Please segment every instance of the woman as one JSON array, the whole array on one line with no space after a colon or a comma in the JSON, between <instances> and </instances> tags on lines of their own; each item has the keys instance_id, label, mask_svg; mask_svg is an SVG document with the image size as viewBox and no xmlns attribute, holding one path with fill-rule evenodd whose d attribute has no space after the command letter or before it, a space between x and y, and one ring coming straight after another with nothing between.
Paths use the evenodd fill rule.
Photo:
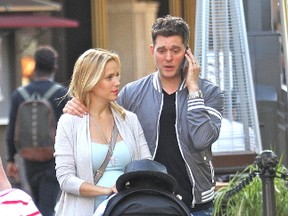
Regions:
<instances>
[{"instance_id":1,"label":"woman","mask_svg":"<svg viewBox=\"0 0 288 216\"><path fill-rule=\"evenodd\" d=\"M56 215L64 215L91 216L99 204L112 193L117 192L114 185L118 177L123 174L125 165L131 161L146 158L151 159L151 155L146 142L142 128L135 114L124 109L115 102L118 96L120 81L120 60L118 55L112 52L101 49L90 49L79 57L75 64L71 82L68 91L69 96L77 98L88 107L88 115L82 117L74 116L67 114L62 115L58 123L55 147L56 171L62 193L56 209ZM95 174L102 164L107 154L112 137L112 132L115 125L118 130L115 147L111 157L103 175L95 185L94 180Z\"/></svg>"}]
</instances>

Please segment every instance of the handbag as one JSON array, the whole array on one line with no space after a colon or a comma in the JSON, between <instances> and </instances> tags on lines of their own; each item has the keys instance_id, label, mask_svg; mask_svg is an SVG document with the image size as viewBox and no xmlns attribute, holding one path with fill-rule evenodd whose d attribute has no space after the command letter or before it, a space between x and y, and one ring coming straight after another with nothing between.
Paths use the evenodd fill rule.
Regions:
<instances>
[{"instance_id":1,"label":"handbag","mask_svg":"<svg viewBox=\"0 0 288 216\"><path fill-rule=\"evenodd\" d=\"M113 154L114 148L116 143L118 132L117 126L115 124L112 131L112 134L110 143L109 148L107 152L106 156L102 164L99 169L95 172L94 177L94 184L96 185L102 176L108 164L110 159Z\"/></svg>"}]
</instances>

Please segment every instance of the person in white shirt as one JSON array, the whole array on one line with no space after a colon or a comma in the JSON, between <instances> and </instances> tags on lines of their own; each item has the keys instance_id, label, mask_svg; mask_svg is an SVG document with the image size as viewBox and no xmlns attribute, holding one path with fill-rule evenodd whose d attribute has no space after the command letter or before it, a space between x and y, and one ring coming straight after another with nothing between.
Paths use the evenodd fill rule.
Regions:
<instances>
[{"instance_id":1,"label":"person in white shirt","mask_svg":"<svg viewBox=\"0 0 288 216\"><path fill-rule=\"evenodd\" d=\"M3 216L16 216L23 215L27 216L31 215L36 216L40 216L42 215L38 209L33 201L31 196L22 190L14 188L12 188L11 184L8 179L3 167L2 161L0 156L0 215Z\"/></svg>"}]
</instances>

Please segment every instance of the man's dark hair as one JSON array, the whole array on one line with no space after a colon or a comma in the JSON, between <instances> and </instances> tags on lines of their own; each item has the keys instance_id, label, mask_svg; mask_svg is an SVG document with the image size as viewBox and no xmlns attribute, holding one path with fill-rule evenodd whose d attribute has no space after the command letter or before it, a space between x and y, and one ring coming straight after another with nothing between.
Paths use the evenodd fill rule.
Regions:
<instances>
[{"instance_id":1,"label":"man's dark hair","mask_svg":"<svg viewBox=\"0 0 288 216\"><path fill-rule=\"evenodd\" d=\"M58 54L56 50L50 46L41 46L37 48L35 54L34 53L35 65L35 69L36 73L47 74L51 73L55 70L57 63Z\"/></svg>"},{"instance_id":2,"label":"man's dark hair","mask_svg":"<svg viewBox=\"0 0 288 216\"><path fill-rule=\"evenodd\" d=\"M166 37L171 36L179 36L182 38L184 45L188 45L189 41L190 33L190 29L188 24L180 17L175 17L168 15L167 16L160 18L158 18L152 26L152 32L151 30L153 44L155 45L155 41L158 35Z\"/></svg>"}]
</instances>

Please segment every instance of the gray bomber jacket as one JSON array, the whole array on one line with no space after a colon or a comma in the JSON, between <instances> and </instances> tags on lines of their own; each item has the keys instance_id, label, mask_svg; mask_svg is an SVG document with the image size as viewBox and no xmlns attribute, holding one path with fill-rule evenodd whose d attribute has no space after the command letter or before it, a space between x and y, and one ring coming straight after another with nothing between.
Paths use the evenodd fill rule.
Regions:
<instances>
[{"instance_id":1,"label":"gray bomber jacket","mask_svg":"<svg viewBox=\"0 0 288 216\"><path fill-rule=\"evenodd\" d=\"M218 138L220 130L222 117L224 106L224 96L220 88L209 81L199 78L199 86L204 98L188 99L188 92L184 80L176 93L176 132L179 148L186 165L186 169L192 186L192 192L193 198L192 205L209 202L214 198L215 181L214 180L214 171L212 163L212 157L211 146ZM118 102L127 109L137 114L139 120L142 126L150 150L154 158L157 151L159 131L159 123L163 102L163 96L162 89L158 74L159 72L157 71L143 78L128 84L120 91Z\"/></svg>"}]
</instances>

